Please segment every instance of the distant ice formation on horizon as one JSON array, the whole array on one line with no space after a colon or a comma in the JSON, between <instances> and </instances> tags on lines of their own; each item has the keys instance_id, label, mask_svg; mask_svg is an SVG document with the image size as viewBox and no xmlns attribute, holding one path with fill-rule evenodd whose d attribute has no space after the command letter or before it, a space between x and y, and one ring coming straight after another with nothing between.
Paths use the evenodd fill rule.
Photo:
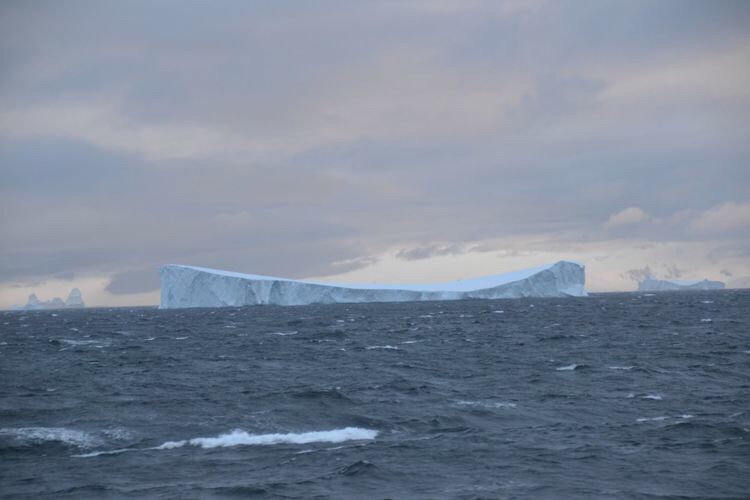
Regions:
<instances>
[{"instance_id":1,"label":"distant ice formation on horizon","mask_svg":"<svg viewBox=\"0 0 750 500\"><path fill-rule=\"evenodd\" d=\"M166 265L160 269L161 289L161 308L218 307L270 304L277 305L302 305L320 303L349 303L453 300L477 298L490 299L533 297L582 297L587 295L585 289L585 266L564 260L553 264L506 274L434 284L350 284L318 282L239 273L184 265Z\"/></svg>"},{"instance_id":2,"label":"distant ice formation on horizon","mask_svg":"<svg viewBox=\"0 0 750 500\"><path fill-rule=\"evenodd\" d=\"M13 306L11 310L40 310L63 309L84 308L85 304L82 298L82 294L78 288L73 288L64 302L59 296L47 301L41 301L34 292L29 295L27 302L24 306Z\"/></svg>"},{"instance_id":3,"label":"distant ice formation on horizon","mask_svg":"<svg viewBox=\"0 0 750 500\"><path fill-rule=\"evenodd\" d=\"M660 280L649 278L639 282L638 286L638 290L651 292L656 291L700 290L717 290L725 288L725 283L718 281L711 281L706 279L702 280L685 281Z\"/></svg>"}]
</instances>

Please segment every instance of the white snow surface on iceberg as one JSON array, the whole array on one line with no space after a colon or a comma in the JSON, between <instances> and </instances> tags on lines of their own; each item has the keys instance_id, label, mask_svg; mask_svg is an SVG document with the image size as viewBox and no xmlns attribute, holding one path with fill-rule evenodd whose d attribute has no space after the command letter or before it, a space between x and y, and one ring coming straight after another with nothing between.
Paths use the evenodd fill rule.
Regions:
<instances>
[{"instance_id":1,"label":"white snow surface on iceberg","mask_svg":"<svg viewBox=\"0 0 750 500\"><path fill-rule=\"evenodd\" d=\"M561 261L553 264L506 274L435 284L356 284L332 283L290 279L225 271L185 265L166 265L160 269L161 287L161 308L214 307L269 304L280 305L301 305L317 303L348 303L441 300L453 300L475 298L496 299L500 298L585 296L585 267L575 262Z\"/></svg>"}]
</instances>

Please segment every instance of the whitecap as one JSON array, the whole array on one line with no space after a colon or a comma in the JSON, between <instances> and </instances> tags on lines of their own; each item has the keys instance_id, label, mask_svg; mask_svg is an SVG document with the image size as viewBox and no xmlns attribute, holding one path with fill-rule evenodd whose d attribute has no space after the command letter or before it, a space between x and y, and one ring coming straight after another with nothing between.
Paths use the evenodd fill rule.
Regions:
<instances>
[{"instance_id":1,"label":"whitecap","mask_svg":"<svg viewBox=\"0 0 750 500\"><path fill-rule=\"evenodd\" d=\"M74 346L98 346L101 342L97 340L82 340L66 339L62 339L61 342Z\"/></svg>"},{"instance_id":2,"label":"whitecap","mask_svg":"<svg viewBox=\"0 0 750 500\"><path fill-rule=\"evenodd\" d=\"M57 442L82 448L88 447L92 447L99 444L99 440L87 432L71 429L59 427L22 427L20 428L4 428L0 429L0 436L9 436L22 444L39 444L47 442Z\"/></svg>"},{"instance_id":3,"label":"whitecap","mask_svg":"<svg viewBox=\"0 0 750 500\"><path fill-rule=\"evenodd\" d=\"M375 439L379 432L375 430L352 427L327 431L317 431L301 433L250 434L240 429L214 437L201 437L176 441L168 441L158 446L145 448L126 448L93 452L73 456L79 458L89 458L104 455L111 455L139 451L167 450L189 446L195 446L205 449L213 448L256 445L261 446L280 444L306 444L320 442L340 443L347 441L363 441Z\"/></svg>"},{"instance_id":4,"label":"whitecap","mask_svg":"<svg viewBox=\"0 0 750 500\"><path fill-rule=\"evenodd\" d=\"M189 336L183 336L179 337L174 337L175 340L184 340L189 338Z\"/></svg>"},{"instance_id":5,"label":"whitecap","mask_svg":"<svg viewBox=\"0 0 750 500\"><path fill-rule=\"evenodd\" d=\"M417 343L424 342L424 340L408 340L400 342L402 344L413 344Z\"/></svg>"},{"instance_id":6,"label":"whitecap","mask_svg":"<svg viewBox=\"0 0 750 500\"><path fill-rule=\"evenodd\" d=\"M662 400L663 399L661 395L655 394L650 394L642 396L641 395L641 399L660 400Z\"/></svg>"},{"instance_id":7,"label":"whitecap","mask_svg":"<svg viewBox=\"0 0 750 500\"><path fill-rule=\"evenodd\" d=\"M512 402L502 401L476 401L460 400L455 403L463 406L475 406L487 408L516 408L517 404Z\"/></svg>"},{"instance_id":8,"label":"whitecap","mask_svg":"<svg viewBox=\"0 0 750 500\"><path fill-rule=\"evenodd\" d=\"M713 304L713 301L711 300L703 300L702 303L705 304Z\"/></svg>"},{"instance_id":9,"label":"whitecap","mask_svg":"<svg viewBox=\"0 0 750 500\"><path fill-rule=\"evenodd\" d=\"M704 318L700 320L701 322L708 323L714 321L710 318Z\"/></svg>"},{"instance_id":10,"label":"whitecap","mask_svg":"<svg viewBox=\"0 0 750 500\"><path fill-rule=\"evenodd\" d=\"M73 455L72 456L76 458L89 458L104 455L110 455L119 454L132 451L140 451L136 448L125 448L123 449L109 450L93 452L90 453Z\"/></svg>"},{"instance_id":11,"label":"whitecap","mask_svg":"<svg viewBox=\"0 0 750 500\"><path fill-rule=\"evenodd\" d=\"M103 340L83 340L65 339L61 339L61 342L73 347L87 347L99 349L102 349L110 346L110 342ZM71 348L66 347L59 350L62 351L70 349Z\"/></svg>"},{"instance_id":12,"label":"whitecap","mask_svg":"<svg viewBox=\"0 0 750 500\"><path fill-rule=\"evenodd\" d=\"M298 333L297 331L291 331L289 332L270 332L271 335L283 336L287 336L299 334Z\"/></svg>"},{"instance_id":13,"label":"whitecap","mask_svg":"<svg viewBox=\"0 0 750 500\"><path fill-rule=\"evenodd\" d=\"M670 418L669 416L656 416L658 417L643 418L639 418L635 420L640 423L650 421L662 421L666 420Z\"/></svg>"},{"instance_id":14,"label":"whitecap","mask_svg":"<svg viewBox=\"0 0 750 500\"><path fill-rule=\"evenodd\" d=\"M400 348L390 345L383 345L381 346L367 346L366 349L369 350L377 349L392 350L397 350Z\"/></svg>"},{"instance_id":15,"label":"whitecap","mask_svg":"<svg viewBox=\"0 0 750 500\"><path fill-rule=\"evenodd\" d=\"M615 366L610 366L606 367L609 369L616 370L630 370L634 368L634 366L619 366L613 365Z\"/></svg>"},{"instance_id":16,"label":"whitecap","mask_svg":"<svg viewBox=\"0 0 750 500\"><path fill-rule=\"evenodd\" d=\"M570 365L562 366L555 369L558 371L570 371L574 370L579 366L576 364L572 364Z\"/></svg>"},{"instance_id":17,"label":"whitecap","mask_svg":"<svg viewBox=\"0 0 750 500\"><path fill-rule=\"evenodd\" d=\"M304 444L319 442L326 442L337 443L354 440L373 440L379 432L375 430L352 427L325 431L317 431L301 433L250 434L241 430L237 430L214 437L201 437L178 441L169 441L150 449L159 450L172 449L190 445L205 448L230 447L244 445Z\"/></svg>"},{"instance_id":18,"label":"whitecap","mask_svg":"<svg viewBox=\"0 0 750 500\"><path fill-rule=\"evenodd\" d=\"M502 314L505 312L502 310L495 310L491 312L494 312L492 313L498 314Z\"/></svg>"}]
</instances>

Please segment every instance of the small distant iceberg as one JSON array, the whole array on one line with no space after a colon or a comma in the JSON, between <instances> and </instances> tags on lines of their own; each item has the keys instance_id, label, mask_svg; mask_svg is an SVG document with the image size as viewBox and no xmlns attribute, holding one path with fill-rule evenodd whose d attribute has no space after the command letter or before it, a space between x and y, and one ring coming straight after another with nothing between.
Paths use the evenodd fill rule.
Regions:
<instances>
[{"instance_id":1,"label":"small distant iceberg","mask_svg":"<svg viewBox=\"0 0 750 500\"><path fill-rule=\"evenodd\" d=\"M22 306L17 305L12 307L12 310L43 310L66 309L77 309L86 307L79 288L73 288L65 301L58 297L45 301L40 300L35 293L30 294L26 304Z\"/></svg>"},{"instance_id":2,"label":"small distant iceberg","mask_svg":"<svg viewBox=\"0 0 750 500\"><path fill-rule=\"evenodd\" d=\"M649 278L639 282L638 286L638 290L647 292L660 291L700 290L716 290L725 289L725 283L718 281L711 281L706 279L702 280L686 281L660 280Z\"/></svg>"},{"instance_id":3,"label":"small distant iceberg","mask_svg":"<svg viewBox=\"0 0 750 500\"><path fill-rule=\"evenodd\" d=\"M270 304L279 305L300 305L320 303L354 303L441 300L517 298L528 297L583 297L587 295L585 289L585 268L581 264L563 261L552 264L507 274L435 284L350 284L315 282L248 274L182 265L168 265L161 268L161 308L218 307Z\"/></svg>"}]
</instances>

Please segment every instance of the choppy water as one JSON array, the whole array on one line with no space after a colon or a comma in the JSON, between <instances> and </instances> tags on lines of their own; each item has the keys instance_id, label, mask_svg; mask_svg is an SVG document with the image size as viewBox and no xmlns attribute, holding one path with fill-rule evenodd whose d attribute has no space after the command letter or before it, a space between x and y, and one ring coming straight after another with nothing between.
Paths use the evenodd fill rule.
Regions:
<instances>
[{"instance_id":1,"label":"choppy water","mask_svg":"<svg viewBox=\"0 0 750 500\"><path fill-rule=\"evenodd\" d=\"M750 291L722 291L650 294L610 294L581 299L550 299L183 310L127 309L0 313L0 493L7 498L498 498L746 498L750 497Z\"/></svg>"}]
</instances>

